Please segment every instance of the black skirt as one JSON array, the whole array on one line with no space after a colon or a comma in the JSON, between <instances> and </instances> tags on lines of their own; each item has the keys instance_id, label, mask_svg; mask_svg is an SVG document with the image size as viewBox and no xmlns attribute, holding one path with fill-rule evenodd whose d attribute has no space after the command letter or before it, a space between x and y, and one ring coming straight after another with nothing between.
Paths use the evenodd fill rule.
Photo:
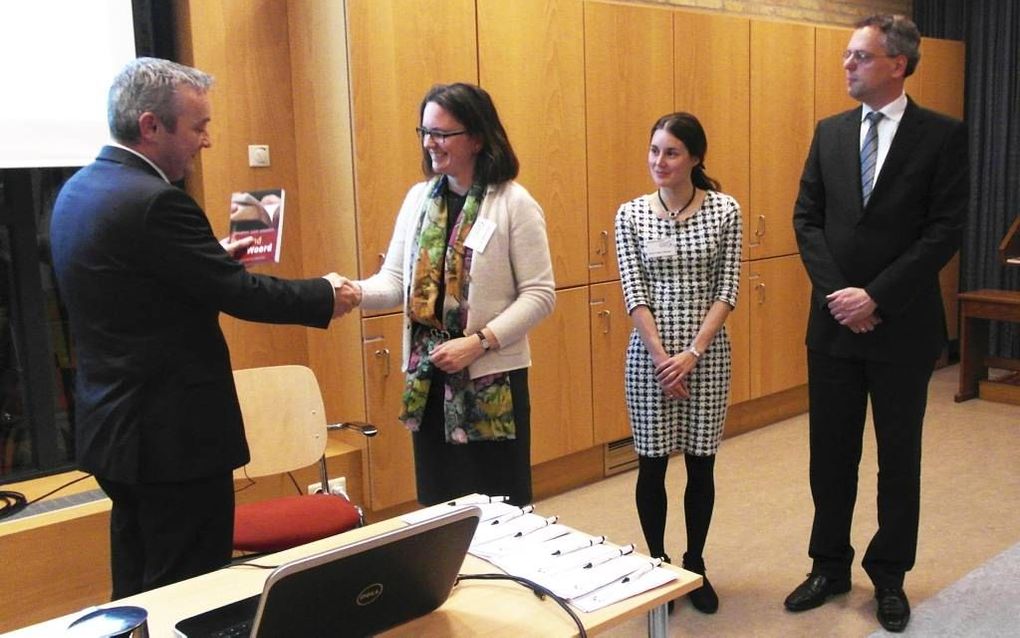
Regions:
<instances>
[{"instance_id":1,"label":"black skirt","mask_svg":"<svg viewBox=\"0 0 1020 638\"><path fill-rule=\"evenodd\" d=\"M446 443L443 405L444 401L445 373L435 370L419 431L413 433L413 443L418 502L426 506L444 502L475 492L492 496L506 496L511 504L524 505L531 503L532 497L530 452L530 403L526 368L509 372L516 436L513 440L472 442L465 444Z\"/></svg>"}]
</instances>

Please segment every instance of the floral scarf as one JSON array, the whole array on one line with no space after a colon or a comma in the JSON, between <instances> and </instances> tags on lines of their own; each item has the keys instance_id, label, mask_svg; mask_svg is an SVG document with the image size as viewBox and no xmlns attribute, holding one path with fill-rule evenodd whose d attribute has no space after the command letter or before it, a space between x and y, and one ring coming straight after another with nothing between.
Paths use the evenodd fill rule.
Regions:
<instances>
[{"instance_id":1,"label":"floral scarf","mask_svg":"<svg viewBox=\"0 0 1020 638\"><path fill-rule=\"evenodd\" d=\"M433 366L429 354L435 346L463 332L467 321L467 301L470 284L469 275L473 251L464 244L478 214L485 192L484 184L476 183L469 189L462 209L447 241L446 176L433 178L428 185L412 255L417 255L408 293L408 311L412 324L411 347L400 418L411 431L418 431L424 412L432 378ZM467 368L447 376L444 395L445 437L448 443L467 443L473 441L515 439L515 429L508 372L504 372L471 379ZM436 316L437 300L445 285L441 317Z\"/></svg>"}]
</instances>

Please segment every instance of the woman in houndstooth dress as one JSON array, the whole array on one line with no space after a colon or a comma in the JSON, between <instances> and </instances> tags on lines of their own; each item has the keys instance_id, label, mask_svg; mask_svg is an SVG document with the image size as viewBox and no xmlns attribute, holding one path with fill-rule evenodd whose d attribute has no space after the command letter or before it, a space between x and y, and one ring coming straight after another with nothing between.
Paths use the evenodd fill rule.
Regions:
<instances>
[{"instance_id":1,"label":"woman in houndstooth dress","mask_svg":"<svg viewBox=\"0 0 1020 638\"><path fill-rule=\"evenodd\" d=\"M704 131L695 116L676 112L663 117L653 126L648 158L649 170L658 190L621 205L616 217L616 244L625 302L634 326L627 353L625 386L627 406L640 464L635 499L644 535L651 555L665 557L664 538L667 503L665 476L670 453L683 452L688 478L683 502L688 546L683 559L684 568L704 575L703 551L714 505L714 463L726 414L730 377L730 343L723 324L736 302L739 280L741 241L741 213L735 199L719 192L719 184L705 174L704 161L707 145ZM690 594L691 601L701 612L714 613L719 599L706 577L703 586Z\"/></svg>"}]
</instances>

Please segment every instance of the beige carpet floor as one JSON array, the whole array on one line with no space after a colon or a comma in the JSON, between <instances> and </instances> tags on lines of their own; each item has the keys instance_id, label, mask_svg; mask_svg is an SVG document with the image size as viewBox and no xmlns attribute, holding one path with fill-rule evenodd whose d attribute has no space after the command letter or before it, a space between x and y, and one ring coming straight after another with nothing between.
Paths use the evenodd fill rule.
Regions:
<instances>
[{"instance_id":1,"label":"beige carpet floor","mask_svg":"<svg viewBox=\"0 0 1020 638\"><path fill-rule=\"evenodd\" d=\"M709 616L698 613L686 600L680 601L669 621L670 635L728 637L818 636L865 637L880 628L874 614L873 587L858 563L876 526L875 492L876 468L873 429L866 429L859 492L852 537L858 556L853 573L853 590L820 608L798 614L786 612L781 602L811 568L806 551L812 512L807 476L808 466L807 417L803 415L724 441L716 463L716 507L705 555L709 576L720 595L720 612ZM937 370L932 382L924 438L921 526L917 563L904 585L914 608L1020 540L1020 407L974 399L957 405L952 399L957 383L957 366ZM536 503L537 513L559 515L561 522L589 532L605 534L616 543L634 542L645 551L632 495L637 472L631 471ZM670 504L667 526L667 553L679 559L685 548L681 495L685 480L682 460L674 458L667 474ZM605 634L614 638L646 635L645 619L639 617Z\"/></svg>"}]
</instances>

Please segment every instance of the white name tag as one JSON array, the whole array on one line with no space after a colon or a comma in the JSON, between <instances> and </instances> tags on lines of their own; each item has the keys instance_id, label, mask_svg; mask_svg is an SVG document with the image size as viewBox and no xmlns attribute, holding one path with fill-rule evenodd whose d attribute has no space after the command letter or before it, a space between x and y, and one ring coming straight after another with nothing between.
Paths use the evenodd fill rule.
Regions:
<instances>
[{"instance_id":1,"label":"white name tag","mask_svg":"<svg viewBox=\"0 0 1020 638\"><path fill-rule=\"evenodd\" d=\"M677 252L677 247L675 238L671 237L665 237L657 239L646 241L644 247L647 258L659 258L676 256Z\"/></svg>"},{"instance_id":2,"label":"white name tag","mask_svg":"<svg viewBox=\"0 0 1020 638\"><path fill-rule=\"evenodd\" d=\"M480 253L483 253L496 228L496 224L492 221L486 218L476 218L470 232L465 240L465 246Z\"/></svg>"}]
</instances>

